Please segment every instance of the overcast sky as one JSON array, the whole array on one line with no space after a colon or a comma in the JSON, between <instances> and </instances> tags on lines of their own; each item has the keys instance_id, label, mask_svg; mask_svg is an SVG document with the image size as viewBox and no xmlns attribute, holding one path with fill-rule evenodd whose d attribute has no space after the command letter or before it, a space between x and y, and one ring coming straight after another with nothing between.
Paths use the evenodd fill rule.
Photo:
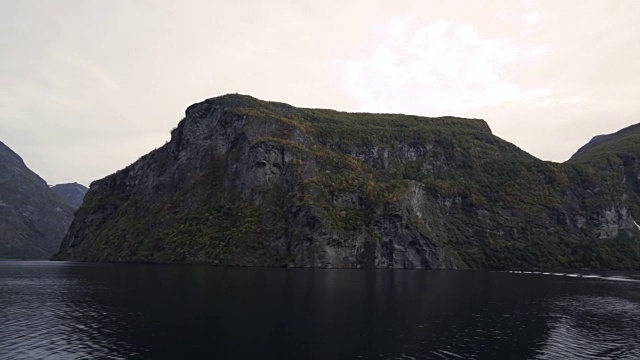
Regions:
<instances>
[{"instance_id":1,"label":"overcast sky","mask_svg":"<svg viewBox=\"0 0 640 360\"><path fill-rule=\"evenodd\" d=\"M640 0L564 1L455 1L399 0L337 1L275 0L266 1L62 0L0 0L0 139L22 156L28 166L51 184L76 181L86 185L124 167L165 142L189 105L210 97L236 92L305 107L320 107L351 111L408 113L429 116L453 115L486 119L494 133L544 160L563 161L596 134L609 133L640 121Z\"/></svg>"}]
</instances>

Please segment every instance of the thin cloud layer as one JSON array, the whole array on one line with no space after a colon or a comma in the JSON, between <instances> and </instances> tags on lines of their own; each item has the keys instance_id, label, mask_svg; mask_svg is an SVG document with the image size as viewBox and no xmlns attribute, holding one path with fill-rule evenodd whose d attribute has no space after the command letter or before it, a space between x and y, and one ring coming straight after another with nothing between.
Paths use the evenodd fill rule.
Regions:
<instances>
[{"instance_id":1,"label":"thin cloud layer","mask_svg":"<svg viewBox=\"0 0 640 360\"><path fill-rule=\"evenodd\" d=\"M296 106L324 107L350 111L399 112L429 116L452 115L485 118L496 134L545 160L563 161L594 135L609 132L640 121L640 45L640 4L636 1L435 1L411 0L396 2L387 0L324 2L276 0L267 3L244 0L229 2L210 1L116 0L106 2L21 0L0 2L0 92L0 139L22 155L28 165L51 183L78 181L87 184L126 166L165 141L188 105L206 98L236 91L264 99L288 102Z\"/></svg>"},{"instance_id":2,"label":"thin cloud layer","mask_svg":"<svg viewBox=\"0 0 640 360\"><path fill-rule=\"evenodd\" d=\"M498 105L509 102L527 102L549 94L549 89L523 89L506 77L506 67L517 62L525 66L548 54L546 47L520 45L508 39L482 38L471 24L458 24L440 20L434 23L424 25L417 23L411 18L391 19L387 24L374 27L375 39L369 50L356 59L337 62L347 93L353 95L364 110L380 112L386 111L441 114L467 112L481 107Z\"/></svg>"}]
</instances>

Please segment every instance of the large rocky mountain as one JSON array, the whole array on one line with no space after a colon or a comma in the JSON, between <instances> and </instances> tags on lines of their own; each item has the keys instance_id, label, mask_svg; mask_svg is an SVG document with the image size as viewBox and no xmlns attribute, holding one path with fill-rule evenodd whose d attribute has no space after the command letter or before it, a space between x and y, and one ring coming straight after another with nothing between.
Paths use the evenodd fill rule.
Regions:
<instances>
[{"instance_id":1,"label":"large rocky mountain","mask_svg":"<svg viewBox=\"0 0 640 360\"><path fill-rule=\"evenodd\" d=\"M73 183L58 184L51 187L51 189L71 207L75 210L79 208L88 189L88 188L82 185L75 182Z\"/></svg>"},{"instance_id":2,"label":"large rocky mountain","mask_svg":"<svg viewBox=\"0 0 640 360\"><path fill-rule=\"evenodd\" d=\"M31 258L35 259L48 258L58 250L63 237L73 217L73 210L51 190L45 181L28 168L20 157L2 142L0 142L0 258Z\"/></svg>"},{"instance_id":3,"label":"large rocky mountain","mask_svg":"<svg viewBox=\"0 0 640 360\"><path fill-rule=\"evenodd\" d=\"M145 262L316 267L423 268L640 268L640 228L635 221L640 215L638 144L617 152L615 138L583 150L579 156L564 164L541 161L494 135L483 120L450 117L428 118L404 115L347 113L328 110L299 108L240 95L226 95L189 106L168 143L120 171L92 184L56 258L82 261Z\"/></svg>"}]
</instances>

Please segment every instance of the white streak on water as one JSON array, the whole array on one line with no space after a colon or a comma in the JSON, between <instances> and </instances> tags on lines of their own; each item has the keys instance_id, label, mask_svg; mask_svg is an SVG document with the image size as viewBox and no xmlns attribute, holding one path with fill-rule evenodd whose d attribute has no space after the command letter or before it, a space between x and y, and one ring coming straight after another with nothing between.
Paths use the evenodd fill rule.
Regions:
<instances>
[{"instance_id":1,"label":"white streak on water","mask_svg":"<svg viewBox=\"0 0 640 360\"><path fill-rule=\"evenodd\" d=\"M505 272L516 274L535 274L539 275L560 276L576 278L595 279L607 280L611 281L634 282L640 282L640 279L628 278L630 277L616 275L612 276L601 275L591 274L569 273L560 273L538 272L516 271L507 271Z\"/></svg>"}]
</instances>

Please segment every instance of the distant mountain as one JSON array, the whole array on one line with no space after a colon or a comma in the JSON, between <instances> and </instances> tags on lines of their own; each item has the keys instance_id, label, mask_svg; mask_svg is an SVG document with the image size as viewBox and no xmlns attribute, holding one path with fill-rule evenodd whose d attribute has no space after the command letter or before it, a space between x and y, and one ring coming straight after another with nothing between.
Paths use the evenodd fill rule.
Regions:
<instances>
[{"instance_id":1,"label":"distant mountain","mask_svg":"<svg viewBox=\"0 0 640 360\"><path fill-rule=\"evenodd\" d=\"M640 156L640 124L634 124L611 134L602 135L598 135L594 137L586 144L582 147L570 158L569 162L597 164L606 159L617 158L627 158Z\"/></svg>"},{"instance_id":2,"label":"distant mountain","mask_svg":"<svg viewBox=\"0 0 640 360\"><path fill-rule=\"evenodd\" d=\"M0 258L49 258L59 247L62 239L73 217L73 209L51 190L45 181L27 167L21 158L1 141L0 143Z\"/></svg>"},{"instance_id":3,"label":"distant mountain","mask_svg":"<svg viewBox=\"0 0 640 360\"><path fill-rule=\"evenodd\" d=\"M50 188L57 194L70 206L75 210L79 208L88 189L88 188L83 185L73 182L75 183L68 183L56 185Z\"/></svg>"},{"instance_id":4,"label":"distant mountain","mask_svg":"<svg viewBox=\"0 0 640 360\"><path fill-rule=\"evenodd\" d=\"M372 268L587 268L640 269L640 177L638 133L631 129L618 136L600 138L563 165L540 160L494 135L484 120L449 117L429 118L410 115L351 113L320 109L299 108L240 95L225 95L192 105L171 135L171 141L122 170L93 183L62 244L56 259L87 261L184 263L206 263L219 265Z\"/></svg>"}]
</instances>

